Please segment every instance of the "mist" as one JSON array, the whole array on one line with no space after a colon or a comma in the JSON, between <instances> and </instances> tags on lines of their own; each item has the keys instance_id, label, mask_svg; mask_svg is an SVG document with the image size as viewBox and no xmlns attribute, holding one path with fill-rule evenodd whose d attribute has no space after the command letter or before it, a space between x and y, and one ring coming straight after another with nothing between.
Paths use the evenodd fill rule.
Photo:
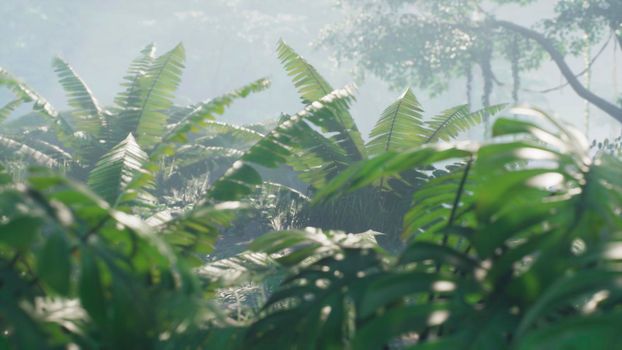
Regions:
<instances>
[{"instance_id":1,"label":"mist","mask_svg":"<svg viewBox=\"0 0 622 350\"><path fill-rule=\"evenodd\" d=\"M343 20L347 15L335 0L304 1L300 0L203 0L155 1L147 0L98 2L62 0L17 1L9 0L0 4L0 10L5 19L0 25L0 33L11 40L0 50L0 64L30 84L60 108L66 106L64 94L50 65L52 56L59 55L69 62L90 86L97 97L105 104L111 103L128 64L145 45L153 42L162 53L182 41L187 51L186 71L176 101L183 104L212 98L260 77L268 77L272 82L272 88L235 106L227 114L228 121L239 123L252 123L276 118L282 113L294 113L302 106L289 79L281 67L275 52L277 40L282 39L294 47L320 70L336 88L355 81L360 89L352 112L364 135L370 131L384 106L388 104L408 86L392 91L383 80L368 73L364 80L354 72L352 62L336 62L330 48L314 45L324 29ZM585 131L586 103L567 87L545 94L523 92L519 102L544 109ZM613 99L618 96L620 55L615 56L611 42L599 56L592 69L590 88L598 94ZM499 16L528 26L550 16L553 6L551 2L541 1L528 7L494 5L489 8L500 7ZM463 80L457 79L450 82L448 91L434 98L420 89L415 93L430 112L435 113L448 107L447 100L457 104L466 103ZM566 83L553 63L547 62L539 69L524 73L523 86L535 90L544 90ZM589 106L589 139L613 138L620 134L620 126L596 108ZM494 103L511 102L510 86L506 84L494 90ZM506 63L496 61L494 69L499 79L508 82L511 77ZM567 59L573 70L578 73L585 68L585 58L580 56ZM603 43L592 43L592 56L602 47ZM482 85L476 75L474 90Z\"/></svg>"},{"instance_id":2,"label":"mist","mask_svg":"<svg viewBox=\"0 0 622 350\"><path fill-rule=\"evenodd\" d=\"M610 350L622 344L622 105L622 0L0 0L0 249L0 349L209 349L230 350L371 349L551 349Z\"/></svg>"}]
</instances>

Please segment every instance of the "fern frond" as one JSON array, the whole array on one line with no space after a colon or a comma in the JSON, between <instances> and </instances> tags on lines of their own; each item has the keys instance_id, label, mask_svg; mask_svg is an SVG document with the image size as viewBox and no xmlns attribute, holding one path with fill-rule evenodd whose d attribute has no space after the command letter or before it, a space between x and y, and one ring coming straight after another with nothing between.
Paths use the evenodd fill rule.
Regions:
<instances>
[{"instance_id":1,"label":"fern frond","mask_svg":"<svg viewBox=\"0 0 622 350\"><path fill-rule=\"evenodd\" d=\"M0 68L0 86L5 86L13 92L16 97L26 102L31 102L34 104L33 109L52 120L56 120L58 116L58 112L53 107L50 103L29 87L4 69Z\"/></svg>"},{"instance_id":2,"label":"fern frond","mask_svg":"<svg viewBox=\"0 0 622 350\"><path fill-rule=\"evenodd\" d=\"M237 211L244 208L243 204L239 202L224 202L212 206L208 205L198 207L183 216L175 218L160 225L163 239L177 250L182 258L194 265L198 265L203 262L196 254L206 254L212 252L219 236L219 230L229 225L235 217Z\"/></svg>"},{"instance_id":3,"label":"fern frond","mask_svg":"<svg viewBox=\"0 0 622 350\"><path fill-rule=\"evenodd\" d=\"M136 175L144 172L143 165L147 160L148 156L140 147L131 133L125 139L100 158L95 167L90 173L88 179L88 184L94 192L98 194L110 204L114 204L119 196Z\"/></svg>"},{"instance_id":4,"label":"fern frond","mask_svg":"<svg viewBox=\"0 0 622 350\"><path fill-rule=\"evenodd\" d=\"M216 115L222 115L227 107L229 107L235 100L246 97L252 93L260 92L266 89L270 86L270 80L262 78L249 84L229 93L223 95L212 100L207 101L198 105L179 122L175 126L165 137L165 141L171 141L181 143L187 141L187 137L191 132L196 132L209 125L216 127L219 125L214 122ZM226 125L220 125L224 128Z\"/></svg>"},{"instance_id":5,"label":"fern frond","mask_svg":"<svg viewBox=\"0 0 622 350\"><path fill-rule=\"evenodd\" d=\"M266 254L262 253L246 251L231 257L217 260L209 263L197 269L197 274L201 277L205 278L221 287L227 287L255 281L259 281L267 275L274 275L278 270L278 264Z\"/></svg>"},{"instance_id":6,"label":"fern frond","mask_svg":"<svg viewBox=\"0 0 622 350\"><path fill-rule=\"evenodd\" d=\"M247 97L249 94L262 91L270 86L270 81L264 78L262 78L243 87L214 99L200 104L189 113L169 131L164 136L161 143L152 154L152 159L159 157L164 154L172 154L176 145L188 142L188 137L191 133L195 133L207 126L214 120L216 116L224 113L225 109L238 99Z\"/></svg>"},{"instance_id":7,"label":"fern frond","mask_svg":"<svg viewBox=\"0 0 622 350\"><path fill-rule=\"evenodd\" d=\"M424 139L423 135L424 131L422 116L423 109L410 89L407 89L398 99L384 110L380 118L370 133L370 140L367 145L367 149L370 156L374 156L387 151L398 151L411 148L422 143Z\"/></svg>"},{"instance_id":8,"label":"fern frond","mask_svg":"<svg viewBox=\"0 0 622 350\"><path fill-rule=\"evenodd\" d=\"M141 50L139 56L132 61L123 79L124 81L120 84L125 90L119 93L114 99L115 104L121 109L124 109L136 103L133 100L137 98L137 93L140 89L140 83L139 85L140 78L147 74L148 71L155 58L156 46L152 43Z\"/></svg>"},{"instance_id":9,"label":"fern frond","mask_svg":"<svg viewBox=\"0 0 622 350\"><path fill-rule=\"evenodd\" d=\"M248 142L257 141L264 137L265 135L254 130L245 127L217 121L210 120L206 122L205 130L209 132L215 132L221 134L228 134Z\"/></svg>"},{"instance_id":10,"label":"fern frond","mask_svg":"<svg viewBox=\"0 0 622 350\"><path fill-rule=\"evenodd\" d=\"M278 55L288 75L292 77L294 83L302 99L303 103L308 104L318 100L324 96L330 93L333 89L311 64L298 54L282 40L278 43L277 51ZM325 118L316 121L316 125L320 127L324 132L337 133L331 138L345 150L349 158L353 161L357 161L366 158L366 152L362 137L353 119L348 110L347 104L338 103L331 107L331 113Z\"/></svg>"},{"instance_id":11,"label":"fern frond","mask_svg":"<svg viewBox=\"0 0 622 350\"><path fill-rule=\"evenodd\" d=\"M183 146L178 149L175 155L175 161L179 167L186 167L201 163L212 161L221 162L223 158L231 161L232 162L240 157L244 155L244 151L232 148L216 146L206 146L199 144L189 144Z\"/></svg>"},{"instance_id":12,"label":"fern frond","mask_svg":"<svg viewBox=\"0 0 622 350\"><path fill-rule=\"evenodd\" d=\"M59 160L70 161L74 158L73 157L72 155L62 148L52 143L41 140L33 140L35 143L40 145L44 148L48 150L49 154L54 158Z\"/></svg>"},{"instance_id":13,"label":"fern frond","mask_svg":"<svg viewBox=\"0 0 622 350\"><path fill-rule=\"evenodd\" d=\"M54 57L52 65L59 78L59 81L68 97L68 103L72 108L71 115L74 117L77 128L96 137L100 136L100 133L105 125L105 121L102 115L103 111L90 89L69 64L59 57Z\"/></svg>"},{"instance_id":14,"label":"fern frond","mask_svg":"<svg viewBox=\"0 0 622 350\"><path fill-rule=\"evenodd\" d=\"M413 197L413 206L404 217L403 239L407 239L425 231L426 235L430 236L444 229L448 228L458 219L462 212L473 201L470 195L474 186L472 182L471 166L472 160L467 160L466 164L456 164L448 167L448 171L441 174L437 173L435 178L431 179L416 192Z\"/></svg>"},{"instance_id":15,"label":"fern frond","mask_svg":"<svg viewBox=\"0 0 622 350\"><path fill-rule=\"evenodd\" d=\"M208 120L204 122L203 130L207 135L197 139L196 142L207 146L222 146L229 147L244 148L255 143L265 136L265 135L249 128L228 123L211 120Z\"/></svg>"},{"instance_id":16,"label":"fern frond","mask_svg":"<svg viewBox=\"0 0 622 350\"><path fill-rule=\"evenodd\" d=\"M308 104L313 102L330 93L333 89L327 81L320 75L316 69L290 47L284 41L280 40L277 46L277 51L278 57L281 61L288 75L292 77L294 85L297 89L304 104Z\"/></svg>"},{"instance_id":17,"label":"fern frond","mask_svg":"<svg viewBox=\"0 0 622 350\"><path fill-rule=\"evenodd\" d=\"M59 164L57 160L50 156L24 143L8 137L0 136L0 147L7 149L11 153L25 156L33 160L38 164L48 167L57 167Z\"/></svg>"},{"instance_id":18,"label":"fern frond","mask_svg":"<svg viewBox=\"0 0 622 350\"><path fill-rule=\"evenodd\" d=\"M484 108L474 112L470 112L468 105L462 105L451 108L432 118L431 120L426 122L426 126L424 134L423 144L441 141L449 141L457 136L461 133L481 123L484 115L494 115L506 107L504 104L500 104Z\"/></svg>"},{"instance_id":19,"label":"fern frond","mask_svg":"<svg viewBox=\"0 0 622 350\"><path fill-rule=\"evenodd\" d=\"M346 168L350 162L344 150L340 147L331 139L324 136L305 123L301 123L298 127L301 131L296 138L296 149L293 155L288 158L288 164L295 170L299 172L300 179L316 188L321 188L324 184Z\"/></svg>"},{"instance_id":20,"label":"fern frond","mask_svg":"<svg viewBox=\"0 0 622 350\"><path fill-rule=\"evenodd\" d=\"M114 99L117 113L111 117L112 120L107 138L110 143L115 144L119 142L126 136L128 132L135 132L139 121L140 115L138 110L142 104L142 91L145 85L143 81L147 73L155 58L155 53L156 49L154 44L149 44L141 51L139 56L133 60L128 69L121 85L125 90L119 93Z\"/></svg>"},{"instance_id":21,"label":"fern frond","mask_svg":"<svg viewBox=\"0 0 622 350\"><path fill-rule=\"evenodd\" d=\"M0 123L4 122L16 108L20 106L23 102L20 98L15 100L11 101L6 104L2 107L0 109Z\"/></svg>"},{"instance_id":22,"label":"fern frond","mask_svg":"<svg viewBox=\"0 0 622 350\"><path fill-rule=\"evenodd\" d=\"M148 149L160 141L165 132L167 117L166 111L173 105L173 95L179 85L184 66L185 52L182 44L178 44L175 48L159 57L150 65L145 75L139 78L140 89L135 94L136 98L131 98L131 102L123 111L122 118L129 118L126 122L133 126L136 122L136 130L126 130L126 132L135 132L137 141L143 148Z\"/></svg>"},{"instance_id":23,"label":"fern frond","mask_svg":"<svg viewBox=\"0 0 622 350\"><path fill-rule=\"evenodd\" d=\"M235 200L254 192L254 189L262 183L262 178L252 164L269 168L274 168L287 162L289 158L295 155L297 142L307 129L303 127L305 120L324 118L331 113L331 108L336 104L347 104L352 98L352 88L346 88L334 91L308 106L300 112L279 124L276 128L248 150L242 158L235 162L225 175L215 182L208 193L209 197L215 200Z\"/></svg>"}]
</instances>

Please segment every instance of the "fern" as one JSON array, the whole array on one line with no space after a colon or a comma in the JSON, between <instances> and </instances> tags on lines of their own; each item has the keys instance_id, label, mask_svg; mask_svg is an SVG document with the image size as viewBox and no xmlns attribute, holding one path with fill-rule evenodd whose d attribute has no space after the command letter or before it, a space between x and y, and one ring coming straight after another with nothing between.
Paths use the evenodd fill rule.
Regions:
<instances>
[{"instance_id":1,"label":"fern","mask_svg":"<svg viewBox=\"0 0 622 350\"><path fill-rule=\"evenodd\" d=\"M332 140L326 137L305 123L301 123L298 127L301 131L297 136L293 155L289 157L287 163L295 170L299 172L300 179L316 188L320 188L329 180L347 168L351 161L344 150Z\"/></svg>"},{"instance_id":2,"label":"fern","mask_svg":"<svg viewBox=\"0 0 622 350\"><path fill-rule=\"evenodd\" d=\"M125 90L117 95L114 100L116 106L117 112L112 123L111 122L108 138L111 143L115 144L119 142L126 136L128 132L135 132L139 122L140 118L139 108L141 108L143 99L142 92L146 85L144 82L146 75L154 61L156 48L154 44L149 44L141 51L139 56L131 63L124 78L124 82L121 85Z\"/></svg>"},{"instance_id":3,"label":"fern","mask_svg":"<svg viewBox=\"0 0 622 350\"><path fill-rule=\"evenodd\" d=\"M0 108L0 123L4 122L16 108L20 106L23 102L20 98L15 100L11 101L6 104Z\"/></svg>"},{"instance_id":4,"label":"fern","mask_svg":"<svg viewBox=\"0 0 622 350\"><path fill-rule=\"evenodd\" d=\"M277 49L278 56L287 72L292 78L295 85L302 99L303 103L308 104L318 100L332 91L332 88L313 66L286 44L282 41L279 41ZM366 158L366 154L362 137L353 119L348 110L348 105L338 103L331 107L331 113L322 119L315 122L324 132L337 133L332 138L338 145L344 149L351 160L355 161Z\"/></svg>"},{"instance_id":5,"label":"fern","mask_svg":"<svg viewBox=\"0 0 622 350\"><path fill-rule=\"evenodd\" d=\"M71 114L74 118L75 123L78 129L95 137L99 137L102 130L105 126L106 122L103 116L103 111L90 89L82 79L78 76L70 65L59 57L53 59L53 66L59 78L59 82L63 87L67 95L69 104L72 108Z\"/></svg>"},{"instance_id":6,"label":"fern","mask_svg":"<svg viewBox=\"0 0 622 350\"><path fill-rule=\"evenodd\" d=\"M139 78L142 89L139 90L139 98L134 99L130 106L126 107L127 113L123 113L123 117L132 120L138 121L135 132L138 143L145 149L149 149L162 139L165 131L168 116L165 111L169 109L173 104L173 94L177 88L180 82L185 56L184 47L180 44L170 51L157 58L149 68L143 77Z\"/></svg>"},{"instance_id":7,"label":"fern","mask_svg":"<svg viewBox=\"0 0 622 350\"><path fill-rule=\"evenodd\" d=\"M143 165L147 160L149 156L140 148L131 132L124 141L115 146L98 161L93 170L89 173L88 184L93 190L110 204L114 204L121 194L132 181L137 174L144 172Z\"/></svg>"},{"instance_id":8,"label":"fern","mask_svg":"<svg viewBox=\"0 0 622 350\"><path fill-rule=\"evenodd\" d=\"M463 132L481 123L484 115L492 116L504 109L507 105L497 105L484 108L474 112L470 112L468 104L451 108L434 117L426 123L423 141L422 143L432 143L440 141L449 141L453 139Z\"/></svg>"},{"instance_id":9,"label":"fern","mask_svg":"<svg viewBox=\"0 0 622 350\"><path fill-rule=\"evenodd\" d=\"M555 348L574 345L588 334L606 334L606 339L599 342L599 348L607 348L614 340L614 328L607 322L618 322L621 313L617 310L622 290L617 282L620 276L620 222L616 209L622 205L622 162L614 157L599 154L593 162L588 156L589 148L578 132L554 122L556 130L550 131L526 121L499 119L492 130L495 137L513 135L524 140L492 143L480 147L476 144L455 146L430 145L405 152L387 152L352 167L328 185L327 192L336 184L343 191L351 191L374 182L381 177L394 176L414 167L460 158L465 164L437 177L416 194L411 218L406 218L408 231L420 230L418 239L412 240L396 260L374 260L373 248L357 247L340 250L329 238L313 239L298 232L265 235L256 240L250 247L275 255L291 272L274 293L264 308L265 314L249 328L244 345L262 349L289 344L302 344L325 348L381 348L416 332L415 348L459 348L474 349L527 348ZM286 336L278 336L277 332L287 327L290 331Z\"/></svg>"},{"instance_id":10,"label":"fern","mask_svg":"<svg viewBox=\"0 0 622 350\"><path fill-rule=\"evenodd\" d=\"M264 253L252 252L243 252L232 257L216 260L204 265L196 270L199 276L207 279L221 287L237 286L243 283L247 283L251 281L259 281L267 276L272 276L277 273L278 267L274 260Z\"/></svg>"},{"instance_id":11,"label":"fern","mask_svg":"<svg viewBox=\"0 0 622 350\"><path fill-rule=\"evenodd\" d=\"M409 88L395 102L385 109L375 126L370 133L370 140L367 146L367 150L370 156L374 156L387 151L398 151L410 148L425 142L422 114L423 111L415 96Z\"/></svg>"},{"instance_id":12,"label":"fern","mask_svg":"<svg viewBox=\"0 0 622 350\"><path fill-rule=\"evenodd\" d=\"M22 142L15 140L11 138L0 135L0 145L11 152L20 155L26 156L33 160L37 163L44 166L52 168L53 167L58 167L59 165L58 161L52 157Z\"/></svg>"},{"instance_id":13,"label":"fern","mask_svg":"<svg viewBox=\"0 0 622 350\"><path fill-rule=\"evenodd\" d=\"M122 110L136 104L134 100L138 97L138 92L141 88L139 83L142 77L147 74L148 71L155 58L156 46L152 43L141 50L139 56L133 60L128 69L121 85L125 90L118 94L114 99L115 104Z\"/></svg>"},{"instance_id":14,"label":"fern","mask_svg":"<svg viewBox=\"0 0 622 350\"><path fill-rule=\"evenodd\" d=\"M0 86L5 86L11 90L15 95L18 98L25 102L32 102L34 105L34 110L41 113L52 121L57 121L58 113L51 104L37 93L4 69L0 68Z\"/></svg>"},{"instance_id":15,"label":"fern","mask_svg":"<svg viewBox=\"0 0 622 350\"><path fill-rule=\"evenodd\" d=\"M167 221L159 225L163 239L171 245L178 253L182 259L193 266L197 266L203 263L200 254L207 254L212 252L219 237L221 228L228 226L233 220L237 212L245 207L242 203L233 201L234 202L224 202L213 205L204 205L198 206L181 216Z\"/></svg>"},{"instance_id":16,"label":"fern","mask_svg":"<svg viewBox=\"0 0 622 350\"><path fill-rule=\"evenodd\" d=\"M161 143L152 154L152 159L159 157L165 154L170 154L174 153L175 145L189 141L188 137L191 133L195 133L202 129L209 126L216 116L222 114L226 108L232 104L235 100L246 97L250 94L262 91L270 86L270 81L264 78L251 83L236 90L209 101L202 103L195 107L188 113L165 134ZM215 125L213 123L210 125L225 127L221 125ZM245 133L248 135L253 133L249 131ZM238 129L241 132L246 130Z\"/></svg>"},{"instance_id":17,"label":"fern","mask_svg":"<svg viewBox=\"0 0 622 350\"><path fill-rule=\"evenodd\" d=\"M303 126L306 120L324 118L332 113L331 108L338 104L346 104L352 97L352 92L349 87L344 89L336 90L310 105L300 112L281 123L274 130L253 146L237 161L233 165L222 178L215 182L207 195L211 198L217 200L236 200L253 192L255 187L262 183L261 177L255 168L251 165L273 168L285 163L288 159L294 155L296 150L297 140L306 136L305 132L307 129Z\"/></svg>"},{"instance_id":18,"label":"fern","mask_svg":"<svg viewBox=\"0 0 622 350\"><path fill-rule=\"evenodd\" d=\"M240 126L218 121L209 120L204 122L205 124L203 128L207 134L211 134L214 136L209 136L202 138L205 141L215 137L227 137L233 139L233 142L237 144L253 143L258 141L266 135L243 126Z\"/></svg>"}]
</instances>

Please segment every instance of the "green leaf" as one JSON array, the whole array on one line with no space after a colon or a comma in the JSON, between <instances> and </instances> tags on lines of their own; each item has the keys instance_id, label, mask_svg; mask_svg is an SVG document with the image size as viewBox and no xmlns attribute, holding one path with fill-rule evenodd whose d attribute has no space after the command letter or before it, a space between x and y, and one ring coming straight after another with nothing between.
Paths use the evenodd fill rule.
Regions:
<instances>
[{"instance_id":1,"label":"green leaf","mask_svg":"<svg viewBox=\"0 0 622 350\"><path fill-rule=\"evenodd\" d=\"M100 158L95 167L89 174L88 184L92 189L109 203L114 204L119 196L131 182L137 174L145 172L142 166L146 162L148 158L147 154L143 151L137 143L132 134L129 134L125 139Z\"/></svg>"},{"instance_id":2,"label":"green leaf","mask_svg":"<svg viewBox=\"0 0 622 350\"><path fill-rule=\"evenodd\" d=\"M112 144L117 144L131 132L135 134L140 116L139 110L143 103L145 84L144 85L145 76L153 63L156 49L155 45L151 43L142 50L137 58L132 61L121 84L124 90L115 96L114 101L116 105L114 109L115 113L110 117L110 123L106 141Z\"/></svg>"},{"instance_id":3,"label":"green leaf","mask_svg":"<svg viewBox=\"0 0 622 350\"><path fill-rule=\"evenodd\" d=\"M190 112L183 116L163 138L163 142L158 147L154 153L153 158L158 156L164 152L165 148L170 147L174 144L188 142L188 136L201 130L217 130L221 132L227 131L256 140L264 136L247 128L233 126L233 125L214 121L215 117L224 113L225 109L231 105L235 100L246 97L252 93L263 91L270 86L270 81L264 78L262 78L238 89L193 107Z\"/></svg>"},{"instance_id":4,"label":"green leaf","mask_svg":"<svg viewBox=\"0 0 622 350\"><path fill-rule=\"evenodd\" d=\"M70 288L71 262L71 254L69 246L66 240L61 233L53 233L46 241L43 247L37 257L37 270L39 278L52 288L53 290L62 295L68 295Z\"/></svg>"},{"instance_id":5,"label":"green leaf","mask_svg":"<svg viewBox=\"0 0 622 350\"><path fill-rule=\"evenodd\" d=\"M22 155L27 157L33 160L40 165L52 168L60 166L57 160L47 154L28 145L20 141L4 136L0 136L0 146L9 150L15 154Z\"/></svg>"},{"instance_id":6,"label":"green leaf","mask_svg":"<svg viewBox=\"0 0 622 350\"><path fill-rule=\"evenodd\" d=\"M14 93L16 97L26 102L33 102L34 106L33 110L40 112L50 120L53 121L57 121L58 117L58 113L50 103L29 87L4 69L0 68L0 86L7 86Z\"/></svg>"},{"instance_id":7,"label":"green leaf","mask_svg":"<svg viewBox=\"0 0 622 350\"><path fill-rule=\"evenodd\" d=\"M217 200L237 200L253 192L256 187L262 183L260 175L251 165L273 168L285 163L291 157L295 155L297 142L307 129L303 126L306 119L323 116L329 113L329 109L336 104L343 103L351 99L351 91L347 88L336 90L310 105L295 115L280 123L275 129L246 151L239 161L235 162L231 168L219 179L213 184L208 193L208 197Z\"/></svg>"},{"instance_id":8,"label":"green leaf","mask_svg":"<svg viewBox=\"0 0 622 350\"><path fill-rule=\"evenodd\" d=\"M135 133L137 140L141 147L149 149L164 137L168 116L165 111L172 107L174 94L180 82L184 66L185 52L183 45L179 43L175 48L154 60L144 75L139 78L140 88L136 97L131 99L131 105L124 108L121 118L128 118L137 125L135 130L125 130L125 132Z\"/></svg>"},{"instance_id":9,"label":"green leaf","mask_svg":"<svg viewBox=\"0 0 622 350\"><path fill-rule=\"evenodd\" d=\"M307 62L303 57L297 54L294 50L281 40L278 44L277 51L279 57L288 75L292 77L294 83L302 99L303 103L309 104L319 100L333 91L333 89L317 71L314 67ZM330 107L330 114L313 122L325 132L337 133L331 139L343 148L351 161L356 161L366 158L366 152L362 137L353 119L348 110L347 103L337 103Z\"/></svg>"},{"instance_id":10,"label":"green leaf","mask_svg":"<svg viewBox=\"0 0 622 350\"><path fill-rule=\"evenodd\" d=\"M424 130L423 125L422 114L423 110L411 89L407 89L397 100L384 110L380 118L370 133L370 140L367 144L367 149L370 156L374 156L387 151L400 151L420 145L425 139L423 135Z\"/></svg>"},{"instance_id":11,"label":"green leaf","mask_svg":"<svg viewBox=\"0 0 622 350\"><path fill-rule=\"evenodd\" d=\"M78 76L70 65L59 57L55 57L53 61L53 66L68 97L68 102L72 109L71 114L73 117L78 130L85 132L96 138L101 136L100 134L106 122L102 114L103 110L84 81Z\"/></svg>"},{"instance_id":12,"label":"green leaf","mask_svg":"<svg viewBox=\"0 0 622 350\"><path fill-rule=\"evenodd\" d=\"M82 306L95 321L101 325L105 324L107 316L106 312L107 306L107 300L104 295L104 287L100 270L94 256L94 250L86 248L81 250L81 267L79 279L79 292L80 302Z\"/></svg>"},{"instance_id":13,"label":"green leaf","mask_svg":"<svg viewBox=\"0 0 622 350\"><path fill-rule=\"evenodd\" d=\"M618 326L622 320L619 312L608 315L598 315L578 317L570 317L559 321L552 325L535 330L522 337L516 339L516 344L515 349L533 350L558 349L579 349L604 350L616 348L622 339Z\"/></svg>"},{"instance_id":14,"label":"green leaf","mask_svg":"<svg viewBox=\"0 0 622 350\"><path fill-rule=\"evenodd\" d=\"M24 250L29 248L35 238L40 233L42 221L36 218L27 216L20 217L14 218L8 222L0 225L0 243L6 244L18 250Z\"/></svg>"},{"instance_id":15,"label":"green leaf","mask_svg":"<svg viewBox=\"0 0 622 350\"><path fill-rule=\"evenodd\" d=\"M474 112L470 112L468 104L451 108L434 117L429 121L426 122L426 130L424 134L424 139L423 143L431 143L441 141L449 141L457 136L461 133L481 123L484 115L495 115L506 107L505 105L496 105L484 108Z\"/></svg>"},{"instance_id":16,"label":"green leaf","mask_svg":"<svg viewBox=\"0 0 622 350\"><path fill-rule=\"evenodd\" d=\"M23 103L22 99L18 99L11 101L6 104L0 108L0 123L4 122L10 115L13 111Z\"/></svg>"}]
</instances>

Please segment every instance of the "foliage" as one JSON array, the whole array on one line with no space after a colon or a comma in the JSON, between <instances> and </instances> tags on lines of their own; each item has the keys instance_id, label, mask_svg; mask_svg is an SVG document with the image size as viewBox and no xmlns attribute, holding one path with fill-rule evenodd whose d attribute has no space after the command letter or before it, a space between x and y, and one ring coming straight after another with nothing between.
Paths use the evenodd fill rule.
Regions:
<instances>
[{"instance_id":1,"label":"foliage","mask_svg":"<svg viewBox=\"0 0 622 350\"><path fill-rule=\"evenodd\" d=\"M29 131L21 138L8 126L0 137L6 164L24 155L57 168L63 159L68 174L32 167L17 176L0 167L0 347L24 349L89 348L240 349L370 349L387 348L546 349L550 348L609 349L621 340L616 326L621 322L622 168L617 139L590 146L579 132L535 109L514 108L512 118L498 118L492 128L493 139L483 143L455 140L459 134L504 109L503 104L472 112L468 105L456 106L428 119L410 88L384 110L365 145L348 108L354 97L352 86L334 90L315 68L282 41L276 50L307 107L295 114L282 116L275 126L235 126L214 120L235 100L267 87L263 79L221 97L189 106L173 106L173 93L179 83L183 58L181 45L157 58L150 44L132 64L114 107L102 107L76 72L60 58L53 62L72 109L60 113L25 84L0 70L0 83L15 94L4 113L23 103L32 103L41 119L20 120ZM268 181L277 171L297 175L309 186L306 194L285 184ZM216 155L222 158L202 168L195 166ZM157 185L173 185L178 192L157 191ZM211 182L208 178L216 167L225 173ZM86 185L74 180L82 169ZM251 225L252 236L240 231ZM387 237L401 244L386 244Z\"/></svg>"},{"instance_id":2,"label":"foliage","mask_svg":"<svg viewBox=\"0 0 622 350\"><path fill-rule=\"evenodd\" d=\"M172 110L174 93L180 82L185 54L181 44L159 57L155 57L155 46L151 44L143 49L138 57L132 62L122 85L126 89L115 98L115 106L107 108L101 107L89 88L68 63L58 57L53 60L53 66L59 77L59 81L67 95L70 111L57 113L48 102L23 83L3 70L0 83L13 91L17 98L2 109L4 114L9 113L17 104L34 102L34 110L45 116L44 120L26 124L13 131L7 129L7 136L1 138L5 147L33 159L40 164L59 167L60 163L54 153L61 155L69 173L81 180L88 180L89 186L104 197L109 203L115 204L126 186L132 181L132 191L137 190L136 186L152 184L158 179L148 174L165 170L161 163L174 155L182 142L188 142L189 135L205 130L214 130L218 133L259 137L245 128L215 122L215 116L222 113L234 100L265 89L269 84L266 79L261 79L235 91L212 100L179 109L177 115L168 111ZM183 161L191 164L215 154L212 149L203 147L203 152L183 155ZM30 134L42 130L46 141L43 145L30 135L22 138L20 134ZM134 181L136 170L146 175ZM175 117L175 121L169 122L169 113Z\"/></svg>"},{"instance_id":3,"label":"foliage","mask_svg":"<svg viewBox=\"0 0 622 350\"><path fill-rule=\"evenodd\" d=\"M117 211L82 185L44 171L36 171L31 174L25 183L11 183L9 175L4 172L0 200L4 220L0 232L0 252L2 281L0 308L3 346L14 348L59 348L71 343L84 347L127 348L184 347L189 336L202 324L211 318L203 288L184 260L179 259L163 238L137 217Z\"/></svg>"},{"instance_id":4,"label":"foliage","mask_svg":"<svg viewBox=\"0 0 622 350\"><path fill-rule=\"evenodd\" d=\"M269 339L319 348L380 348L396 341L419 348L471 348L475 349L524 348L609 348L620 338L609 323L617 321L619 300L619 222L616 211L620 204L619 160L603 153L590 159L586 141L575 131L553 121L553 130L548 130L530 122L513 119L500 119L492 129L499 142L481 146L474 144L445 147L429 146L403 153L390 152L380 156L383 165L370 160L337 178L320 196L330 196L357 188L404 169L449 159L464 159L468 165L457 172L462 181L450 186L434 179L419 197L408 216L432 218L424 222L406 224L406 233L410 236L407 248L393 260L378 259L367 247L337 249L292 272L266 305L286 299L250 328L249 343L268 344ZM289 256L295 261L314 256L316 247L305 249L300 238L284 233L273 239L276 248L264 249L267 253L294 247ZM271 331L282 328L286 321L291 332L277 337ZM520 110L521 114L545 116L535 110ZM600 334L598 341L588 341L596 334ZM517 140L508 140L507 136L522 136Z\"/></svg>"},{"instance_id":5,"label":"foliage","mask_svg":"<svg viewBox=\"0 0 622 350\"><path fill-rule=\"evenodd\" d=\"M300 179L310 185L309 193L314 193L347 168L359 161L374 157L383 152L409 149L423 144L450 140L481 122L484 116L494 115L503 109L502 105L495 106L472 112L467 105L453 107L428 120L424 119L422 109L410 88L384 111L370 135L371 140L365 145L348 109L354 90L350 87L330 92L332 88L316 69L282 41L278 45L277 52L298 91L303 102L309 103L304 110L291 117L284 116L277 127L254 145L210 189L208 196L215 200L237 200L250 193L263 182L258 169L273 168L286 164L299 173ZM401 228L400 219L410 203L410 196L428 175L418 171L409 170L373 184L359 193L315 206L303 208L300 214L310 226L356 232L372 229L388 234L388 244L399 245L397 234Z\"/></svg>"},{"instance_id":6,"label":"foliage","mask_svg":"<svg viewBox=\"0 0 622 350\"><path fill-rule=\"evenodd\" d=\"M622 111L607 99L611 96L598 96L576 78L586 72L575 74L563 59L565 54L579 55L585 47L604 41L609 42L613 35L622 45L621 30L622 18L619 0L584 1L580 0L560 0L555 2L553 15L528 27L500 19L504 8L513 12L512 5L525 6L532 11L541 11L542 4L536 1L508 0L484 1L480 0L434 1L393 0L377 1L366 0L358 1L340 1L347 18L327 28L319 41L320 45L331 47L338 61L354 61L362 74L369 72L397 87L414 84L429 91L434 95L445 91L457 78L466 78L466 94L468 102L472 104L474 67L478 67L482 78L481 106L489 106L495 85L502 89L518 104L521 92L534 92L521 86L521 73L541 67L547 54L551 57L567 82L577 94L617 120L622 119ZM511 83L496 74L504 69L511 72ZM559 88L551 88L542 92L550 92Z\"/></svg>"}]
</instances>

